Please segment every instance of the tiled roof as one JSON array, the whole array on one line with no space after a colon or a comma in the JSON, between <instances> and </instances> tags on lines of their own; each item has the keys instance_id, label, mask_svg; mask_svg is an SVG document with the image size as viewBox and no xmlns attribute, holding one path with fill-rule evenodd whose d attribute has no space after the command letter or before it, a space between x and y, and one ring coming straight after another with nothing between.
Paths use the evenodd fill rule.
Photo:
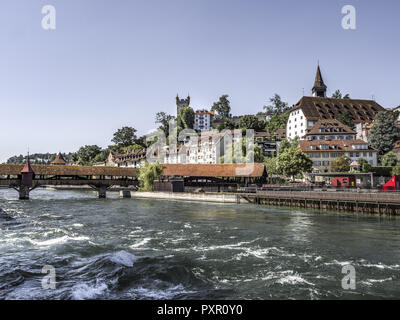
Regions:
<instances>
[{"instance_id":1,"label":"tiled roof","mask_svg":"<svg viewBox=\"0 0 400 320\"><path fill-rule=\"evenodd\" d=\"M58 153L56 157L51 163L52 164L66 164L66 162L61 153Z\"/></svg>"},{"instance_id":2,"label":"tiled roof","mask_svg":"<svg viewBox=\"0 0 400 320\"><path fill-rule=\"evenodd\" d=\"M278 129L277 131L273 132L258 131L254 132L254 136L257 137L270 137L275 136L284 137L286 133L286 130L284 129Z\"/></svg>"},{"instance_id":3,"label":"tiled roof","mask_svg":"<svg viewBox=\"0 0 400 320\"><path fill-rule=\"evenodd\" d=\"M322 135L320 134L327 135L348 134L356 134L356 132L346 125L335 119L320 119L315 125L308 130L307 135ZM342 131L338 131L341 127ZM321 129L325 130L322 133Z\"/></svg>"},{"instance_id":4,"label":"tiled roof","mask_svg":"<svg viewBox=\"0 0 400 320\"><path fill-rule=\"evenodd\" d=\"M112 156L113 156L113 160L115 163L119 163L123 162L127 160L138 160L145 159L146 157L146 149L142 149L138 150L134 150L128 153L115 153L111 152Z\"/></svg>"},{"instance_id":5,"label":"tiled roof","mask_svg":"<svg viewBox=\"0 0 400 320\"><path fill-rule=\"evenodd\" d=\"M213 111L209 111L204 109L205 110L198 110L194 113L199 114L207 114L214 115L214 112Z\"/></svg>"},{"instance_id":6,"label":"tiled roof","mask_svg":"<svg viewBox=\"0 0 400 320\"><path fill-rule=\"evenodd\" d=\"M22 169L21 171L20 169L20 173L34 173L34 172L31 166L29 156L28 154L28 159L27 157L26 162Z\"/></svg>"},{"instance_id":7,"label":"tiled roof","mask_svg":"<svg viewBox=\"0 0 400 320\"><path fill-rule=\"evenodd\" d=\"M400 140L398 140L397 142L396 140L394 147L392 151L395 152L399 152L400 150Z\"/></svg>"},{"instance_id":8,"label":"tiled roof","mask_svg":"<svg viewBox=\"0 0 400 320\"><path fill-rule=\"evenodd\" d=\"M76 175L83 176L89 175L92 176L109 175L113 176L134 177L136 176L137 170L133 168L106 167L104 166L100 167L88 166L65 166L43 165L32 165L32 168L36 175L49 175L68 176L72 176ZM19 175L24 166L25 165L9 164L0 164L0 175Z\"/></svg>"},{"instance_id":9,"label":"tiled roof","mask_svg":"<svg viewBox=\"0 0 400 320\"><path fill-rule=\"evenodd\" d=\"M340 151L355 152L378 151L370 146L363 140L358 139L356 140L299 140L299 148L304 152L331 152L329 151L336 152ZM368 145L368 148L369 149L354 149L352 146L354 145ZM319 147L322 145L328 145L330 146L328 150L324 150ZM316 146L316 150L311 149L311 146ZM337 149L333 148L337 145Z\"/></svg>"},{"instance_id":10,"label":"tiled roof","mask_svg":"<svg viewBox=\"0 0 400 320\"><path fill-rule=\"evenodd\" d=\"M259 162L254 164L185 164L163 164L163 176L175 176L208 177L262 177L266 175L265 166Z\"/></svg>"},{"instance_id":11,"label":"tiled roof","mask_svg":"<svg viewBox=\"0 0 400 320\"><path fill-rule=\"evenodd\" d=\"M377 112L384 111L386 110L374 101L372 100L337 99L317 97L303 97L290 111L301 109L308 120L315 121L319 119L336 119L347 111L351 114L354 123L367 122L373 121Z\"/></svg>"}]
</instances>

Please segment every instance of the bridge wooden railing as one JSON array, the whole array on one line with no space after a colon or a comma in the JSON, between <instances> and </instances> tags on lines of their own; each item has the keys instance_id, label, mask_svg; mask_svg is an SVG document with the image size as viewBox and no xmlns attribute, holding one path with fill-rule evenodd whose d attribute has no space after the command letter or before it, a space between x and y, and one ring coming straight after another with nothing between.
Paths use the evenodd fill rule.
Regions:
<instances>
[{"instance_id":1,"label":"bridge wooden railing","mask_svg":"<svg viewBox=\"0 0 400 320\"><path fill-rule=\"evenodd\" d=\"M371 193L361 193L348 191L346 192L313 192L301 191L303 192L295 191L259 191L255 194L248 194L248 196L269 197L283 198L290 199L305 199L328 200L350 201L369 202L387 202L400 203L400 193L385 193L381 192Z\"/></svg>"}]
</instances>

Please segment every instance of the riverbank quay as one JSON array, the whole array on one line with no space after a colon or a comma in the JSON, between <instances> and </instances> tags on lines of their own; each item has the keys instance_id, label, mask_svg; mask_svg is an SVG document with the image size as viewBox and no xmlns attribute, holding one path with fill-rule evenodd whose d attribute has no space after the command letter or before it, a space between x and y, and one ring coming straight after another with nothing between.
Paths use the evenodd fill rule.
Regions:
<instances>
[{"instance_id":1,"label":"riverbank quay","mask_svg":"<svg viewBox=\"0 0 400 320\"><path fill-rule=\"evenodd\" d=\"M396 192L387 193L377 192L369 192L343 191L338 192L326 191L319 192L315 191L258 191L255 193L248 193L236 194L237 199L237 203L243 203L243 200L249 203L264 205L291 207L310 209L343 211L359 213L395 215L400 215L400 193Z\"/></svg>"},{"instance_id":2,"label":"riverbank quay","mask_svg":"<svg viewBox=\"0 0 400 320\"><path fill-rule=\"evenodd\" d=\"M185 192L181 193L165 192L136 192L134 191L129 193L131 198L140 198L170 200L185 201L194 201L224 203L231 203L242 204L246 203L269 206L282 207L292 207L297 208L352 212L359 213L387 215L400 215L400 193L357 192L347 191L348 192L316 191L258 191L254 193L193 193Z\"/></svg>"},{"instance_id":3,"label":"riverbank quay","mask_svg":"<svg viewBox=\"0 0 400 320\"><path fill-rule=\"evenodd\" d=\"M180 193L166 192L131 192L131 198L136 198L157 199L168 200L191 201L211 202L218 203L237 203L237 194L213 193L194 193L184 192ZM243 204L247 201L243 199Z\"/></svg>"}]
</instances>

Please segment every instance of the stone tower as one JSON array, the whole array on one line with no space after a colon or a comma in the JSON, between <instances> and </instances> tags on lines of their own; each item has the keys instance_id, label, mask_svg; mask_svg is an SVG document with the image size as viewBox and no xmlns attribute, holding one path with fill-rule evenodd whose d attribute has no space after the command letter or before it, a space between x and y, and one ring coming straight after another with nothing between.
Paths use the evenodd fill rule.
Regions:
<instances>
[{"instance_id":1,"label":"stone tower","mask_svg":"<svg viewBox=\"0 0 400 320\"><path fill-rule=\"evenodd\" d=\"M177 93L176 99L177 111L177 115L178 115L181 108L188 107L190 104L190 96L188 95L186 99L180 99Z\"/></svg>"},{"instance_id":2,"label":"stone tower","mask_svg":"<svg viewBox=\"0 0 400 320\"><path fill-rule=\"evenodd\" d=\"M327 86L324 83L320 69L319 65L318 65L316 74L314 86L312 89L312 96L315 97L326 97Z\"/></svg>"}]
</instances>

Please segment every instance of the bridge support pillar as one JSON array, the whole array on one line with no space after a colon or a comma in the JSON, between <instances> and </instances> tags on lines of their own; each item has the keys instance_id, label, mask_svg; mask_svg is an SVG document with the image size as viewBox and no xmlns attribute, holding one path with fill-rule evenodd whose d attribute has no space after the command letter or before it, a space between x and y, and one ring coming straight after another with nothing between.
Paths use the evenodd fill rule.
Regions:
<instances>
[{"instance_id":1,"label":"bridge support pillar","mask_svg":"<svg viewBox=\"0 0 400 320\"><path fill-rule=\"evenodd\" d=\"M19 195L19 199L22 200L29 200L29 196L30 188L29 186L23 186L21 185L18 189Z\"/></svg>"},{"instance_id":2,"label":"bridge support pillar","mask_svg":"<svg viewBox=\"0 0 400 320\"><path fill-rule=\"evenodd\" d=\"M120 193L120 197L123 198L131 198L131 191L129 190L121 190Z\"/></svg>"},{"instance_id":3,"label":"bridge support pillar","mask_svg":"<svg viewBox=\"0 0 400 320\"><path fill-rule=\"evenodd\" d=\"M98 197L101 198L106 198L106 194L107 188L106 186L101 186L97 188L98 193Z\"/></svg>"}]
</instances>

